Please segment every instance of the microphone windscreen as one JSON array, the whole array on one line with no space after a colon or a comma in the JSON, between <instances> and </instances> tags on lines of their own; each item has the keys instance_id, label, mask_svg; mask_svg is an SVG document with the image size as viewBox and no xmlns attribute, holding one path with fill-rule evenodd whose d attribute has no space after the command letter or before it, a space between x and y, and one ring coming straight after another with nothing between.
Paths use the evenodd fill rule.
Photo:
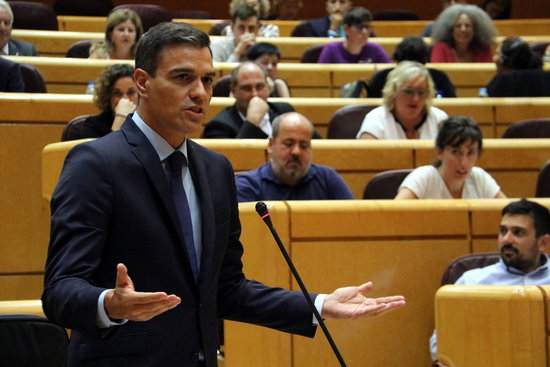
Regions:
<instances>
[{"instance_id":1,"label":"microphone windscreen","mask_svg":"<svg viewBox=\"0 0 550 367\"><path fill-rule=\"evenodd\" d=\"M260 201L261 202L257 202L255 208L257 212L263 221L271 228L272 224L268 210L268 209L265 203Z\"/></svg>"}]
</instances>

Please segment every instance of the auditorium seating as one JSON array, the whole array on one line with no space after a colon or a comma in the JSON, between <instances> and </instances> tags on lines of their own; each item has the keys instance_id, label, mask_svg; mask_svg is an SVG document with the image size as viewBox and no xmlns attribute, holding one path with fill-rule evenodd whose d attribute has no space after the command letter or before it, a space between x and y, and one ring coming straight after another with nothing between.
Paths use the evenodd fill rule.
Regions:
<instances>
[{"instance_id":1,"label":"auditorium seating","mask_svg":"<svg viewBox=\"0 0 550 367\"><path fill-rule=\"evenodd\" d=\"M438 340L438 361L447 366L462 366L475 367L488 366L511 367L519 366L526 367L549 366L550 354L547 347L549 342L548 310L550 286L468 286L448 285L440 289L436 295L436 324Z\"/></svg>"}]
</instances>

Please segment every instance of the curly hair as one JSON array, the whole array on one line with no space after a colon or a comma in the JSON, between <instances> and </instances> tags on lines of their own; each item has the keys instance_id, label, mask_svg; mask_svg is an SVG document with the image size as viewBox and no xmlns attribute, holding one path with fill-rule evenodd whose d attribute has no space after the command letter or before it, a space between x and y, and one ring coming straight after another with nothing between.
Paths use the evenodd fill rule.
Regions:
<instances>
[{"instance_id":1,"label":"curly hair","mask_svg":"<svg viewBox=\"0 0 550 367\"><path fill-rule=\"evenodd\" d=\"M119 78L129 77L133 79L134 71L134 67L130 64L114 64L103 71L95 82L94 87L94 94L93 101L97 108L102 111L109 110L111 107L111 99L113 86Z\"/></svg>"},{"instance_id":2,"label":"curly hair","mask_svg":"<svg viewBox=\"0 0 550 367\"><path fill-rule=\"evenodd\" d=\"M494 43L497 31L488 15L481 9L474 5L466 5L456 4L449 7L442 12L436 20L432 35L432 43L444 42L455 48L455 43L453 33L455 23L459 16L463 14L467 15L473 22L474 35L469 45L469 49L474 51L481 48L491 47Z\"/></svg>"},{"instance_id":3,"label":"curly hair","mask_svg":"<svg viewBox=\"0 0 550 367\"><path fill-rule=\"evenodd\" d=\"M259 19L265 19L267 18L269 14L270 6L269 0L258 0L259 2L260 8L259 13L258 15ZM246 1L247 0L232 0L230 4L229 11L233 19L233 14L235 10L238 6L244 5L248 5Z\"/></svg>"},{"instance_id":4,"label":"curly hair","mask_svg":"<svg viewBox=\"0 0 550 367\"><path fill-rule=\"evenodd\" d=\"M105 40L98 43L93 44L90 49L90 54L99 51L99 54L106 56L110 54L114 49L114 45L111 40L111 38L114 28L119 24L128 20L130 20L134 25L136 29L136 38L131 50L132 56L135 56L136 46L143 33L143 28L140 16L134 11L130 9L120 9L111 13L106 20L105 33Z\"/></svg>"},{"instance_id":5,"label":"curly hair","mask_svg":"<svg viewBox=\"0 0 550 367\"><path fill-rule=\"evenodd\" d=\"M408 81L416 78L419 76L423 76L426 80L428 84L428 94L426 98L426 110L431 109L433 97L435 93L435 86L428 70L423 64L415 61L400 61L397 65L388 75L382 92L383 94L383 104L389 111L393 111L398 90L402 86Z\"/></svg>"}]
</instances>

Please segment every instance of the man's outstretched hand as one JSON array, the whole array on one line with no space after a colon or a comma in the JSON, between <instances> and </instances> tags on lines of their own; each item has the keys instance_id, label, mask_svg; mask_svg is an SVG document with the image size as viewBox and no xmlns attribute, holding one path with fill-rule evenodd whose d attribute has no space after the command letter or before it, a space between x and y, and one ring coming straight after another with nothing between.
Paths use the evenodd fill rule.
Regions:
<instances>
[{"instance_id":1,"label":"man's outstretched hand","mask_svg":"<svg viewBox=\"0 0 550 367\"><path fill-rule=\"evenodd\" d=\"M136 292L133 284L128 274L128 270L124 264L118 264L116 282L115 288L106 293L104 301L104 306L108 316L112 319L126 319L136 321L146 321L158 315L175 307L181 303L181 299L175 295L168 295L164 292Z\"/></svg>"},{"instance_id":2,"label":"man's outstretched hand","mask_svg":"<svg viewBox=\"0 0 550 367\"><path fill-rule=\"evenodd\" d=\"M374 287L371 281L358 286L345 287L336 289L333 293L326 296L322 310L322 316L327 318L338 319L353 319L364 316L376 316L401 307L405 306L406 302L404 296L392 296L376 298L367 298L362 294L368 292Z\"/></svg>"}]
</instances>

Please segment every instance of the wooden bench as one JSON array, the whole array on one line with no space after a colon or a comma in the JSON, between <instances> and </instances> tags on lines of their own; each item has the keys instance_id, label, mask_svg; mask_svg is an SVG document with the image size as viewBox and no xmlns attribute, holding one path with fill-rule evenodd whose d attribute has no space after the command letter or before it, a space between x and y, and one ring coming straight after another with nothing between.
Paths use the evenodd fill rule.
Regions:
<instances>
[{"instance_id":1,"label":"wooden bench","mask_svg":"<svg viewBox=\"0 0 550 367\"><path fill-rule=\"evenodd\" d=\"M436 324L438 339L438 360L446 366L466 366L470 367L493 366L507 367L522 366L548 366L550 359L548 348L548 307L550 286L465 286L449 285L441 288L436 294Z\"/></svg>"},{"instance_id":2,"label":"wooden bench","mask_svg":"<svg viewBox=\"0 0 550 367\"><path fill-rule=\"evenodd\" d=\"M57 31L19 30L12 31L12 37L21 40L33 43L36 47L41 56L63 57L70 46L80 40L100 40L104 39L104 32L79 32ZM306 49L311 46L317 44L325 44L331 42L335 39L314 37L284 37L270 38L258 37L258 42L270 42L276 45L280 49L282 57L281 62L298 62ZM379 44L383 47L387 54L391 56L397 45L403 37L377 37L370 40ZM525 36L523 37L528 43L537 42L550 41L550 36L546 35L541 35L537 36ZM497 37L497 45L501 42L504 37ZM214 40L224 36L212 36L211 39ZM431 39L425 38L426 42L430 43Z\"/></svg>"},{"instance_id":3,"label":"wooden bench","mask_svg":"<svg viewBox=\"0 0 550 367\"><path fill-rule=\"evenodd\" d=\"M502 36L529 35L546 35L550 34L550 19L511 19L509 20L497 20L493 21L498 31L498 34ZM419 21L372 21L374 29L378 37L402 37L410 35L421 35L426 25L432 21L422 20ZM67 16L59 15L58 18L59 31L96 32L104 32L106 17L78 16ZM227 20L217 19L172 19L176 22L183 22L191 24L206 32L208 32L213 25ZM286 37L290 36L293 29L301 21L265 20L261 23L269 23L277 25L279 28L281 36Z\"/></svg>"},{"instance_id":4,"label":"wooden bench","mask_svg":"<svg viewBox=\"0 0 550 367\"><path fill-rule=\"evenodd\" d=\"M369 79L378 71L395 65L393 64L317 64L283 63L278 66L278 75L286 81L291 89L293 97L319 98L338 97L340 87L359 78ZM133 64L133 60L97 60L56 57L49 57L7 56L13 61L30 64L38 68L44 77L49 93L69 93L80 94L85 92L88 81L94 81L106 67L120 62ZM439 63L427 65L446 72L457 88L457 96L462 97L477 97L480 87L485 87L494 76L496 72L495 64L489 63L467 64L463 63ZM214 68L218 77L229 75L237 65L236 63L215 63ZM550 70L550 64L546 64L546 70Z\"/></svg>"},{"instance_id":5,"label":"wooden bench","mask_svg":"<svg viewBox=\"0 0 550 367\"><path fill-rule=\"evenodd\" d=\"M479 125L485 138L499 138L507 127L513 122L524 119L550 117L550 98L546 97L542 98L452 98L436 99L433 104L442 109L450 115L464 114L473 117ZM1 93L0 98L0 108L3 112L0 116L0 123L22 122L35 123L50 123L64 125L73 118L79 115L97 113L91 95L61 94L33 94ZM351 104L382 104L382 99L322 98L275 98L269 100L287 102L293 105L295 110L307 116L314 124L318 132L325 137L330 119L338 109ZM235 99L226 97L214 97L211 102L204 122L207 122L217 115L222 109L233 104ZM201 136L199 132L190 136L195 137Z\"/></svg>"}]
</instances>

